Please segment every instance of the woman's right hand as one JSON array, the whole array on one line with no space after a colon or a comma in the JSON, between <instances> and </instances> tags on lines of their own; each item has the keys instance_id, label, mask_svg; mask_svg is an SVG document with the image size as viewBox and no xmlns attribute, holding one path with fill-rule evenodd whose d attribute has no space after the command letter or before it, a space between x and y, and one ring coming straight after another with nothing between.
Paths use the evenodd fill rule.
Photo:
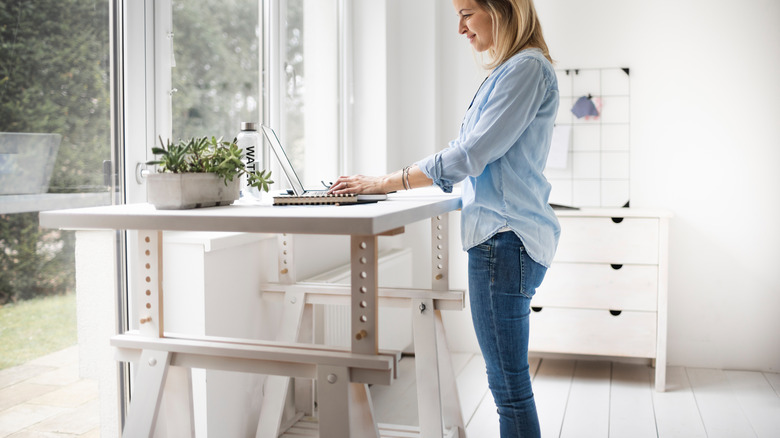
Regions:
<instances>
[{"instance_id":1,"label":"woman's right hand","mask_svg":"<svg viewBox=\"0 0 780 438\"><path fill-rule=\"evenodd\" d=\"M360 175L353 175L351 176L340 176L331 186L328 191L329 194L385 194L388 190L385 189L385 177L368 176Z\"/></svg>"}]
</instances>

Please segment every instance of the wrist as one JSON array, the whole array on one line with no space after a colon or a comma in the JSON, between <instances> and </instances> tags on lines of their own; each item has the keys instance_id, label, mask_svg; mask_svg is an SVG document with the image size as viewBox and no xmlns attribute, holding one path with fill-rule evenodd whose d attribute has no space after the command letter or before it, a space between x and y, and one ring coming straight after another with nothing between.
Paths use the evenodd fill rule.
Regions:
<instances>
[{"instance_id":1,"label":"wrist","mask_svg":"<svg viewBox=\"0 0 780 438\"><path fill-rule=\"evenodd\" d=\"M393 186L392 181L392 175L386 175L381 178L380 185L380 187L383 193L388 193L392 192L396 190Z\"/></svg>"}]
</instances>

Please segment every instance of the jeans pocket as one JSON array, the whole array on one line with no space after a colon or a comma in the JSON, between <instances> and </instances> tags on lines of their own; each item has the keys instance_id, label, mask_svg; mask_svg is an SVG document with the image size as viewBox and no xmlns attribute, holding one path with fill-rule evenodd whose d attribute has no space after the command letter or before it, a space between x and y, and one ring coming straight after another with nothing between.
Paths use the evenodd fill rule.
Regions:
<instances>
[{"instance_id":1,"label":"jeans pocket","mask_svg":"<svg viewBox=\"0 0 780 438\"><path fill-rule=\"evenodd\" d=\"M521 293L531 299L535 294L537 289L541 284L547 270L548 269L536 262L529 256L524 248L521 249Z\"/></svg>"}]
</instances>

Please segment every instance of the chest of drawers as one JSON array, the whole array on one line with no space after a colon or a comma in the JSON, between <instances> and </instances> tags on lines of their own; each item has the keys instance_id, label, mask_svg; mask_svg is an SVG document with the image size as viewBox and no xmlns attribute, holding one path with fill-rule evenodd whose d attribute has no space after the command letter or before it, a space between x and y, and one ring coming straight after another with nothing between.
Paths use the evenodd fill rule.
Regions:
<instances>
[{"instance_id":1,"label":"chest of drawers","mask_svg":"<svg viewBox=\"0 0 780 438\"><path fill-rule=\"evenodd\" d=\"M646 358L654 359L656 366L655 389L663 392L665 384L667 308L668 236L669 214L665 212L626 208L622 209L588 209L557 212L562 229L559 246L554 260L532 302L530 342L530 351Z\"/></svg>"}]
</instances>

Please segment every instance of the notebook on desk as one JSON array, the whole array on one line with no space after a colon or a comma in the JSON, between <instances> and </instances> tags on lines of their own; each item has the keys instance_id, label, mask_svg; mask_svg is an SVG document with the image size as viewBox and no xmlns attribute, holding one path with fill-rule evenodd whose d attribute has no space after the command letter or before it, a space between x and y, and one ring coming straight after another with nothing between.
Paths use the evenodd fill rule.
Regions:
<instances>
[{"instance_id":1,"label":"notebook on desk","mask_svg":"<svg viewBox=\"0 0 780 438\"><path fill-rule=\"evenodd\" d=\"M342 195L328 194L326 190L309 190L305 189L274 130L262 124L263 134L268 141L274 154L279 162L281 167L292 187L292 194L274 196L274 205L338 205L347 204L370 203L380 201L387 199L387 195L383 194L359 194Z\"/></svg>"}]
</instances>

